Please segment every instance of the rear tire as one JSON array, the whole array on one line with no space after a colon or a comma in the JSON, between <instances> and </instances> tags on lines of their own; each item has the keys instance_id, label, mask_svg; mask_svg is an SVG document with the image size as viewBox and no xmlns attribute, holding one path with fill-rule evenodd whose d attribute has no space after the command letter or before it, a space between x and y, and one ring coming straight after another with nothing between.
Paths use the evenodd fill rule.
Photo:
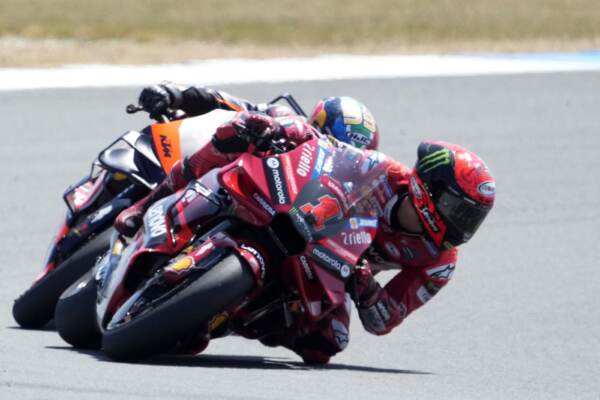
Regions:
<instances>
[{"instance_id":1,"label":"rear tire","mask_svg":"<svg viewBox=\"0 0 600 400\"><path fill-rule=\"evenodd\" d=\"M95 309L97 294L97 286L94 277L94 270L91 270L67 289L61 296L57 303L54 315L55 325L58 332L62 339L76 348L99 349L101 345L101 334L97 324Z\"/></svg>"},{"instance_id":2,"label":"rear tire","mask_svg":"<svg viewBox=\"0 0 600 400\"><path fill-rule=\"evenodd\" d=\"M246 266L233 254L224 259L187 287L155 308L144 313L124 324L104 331L102 342L102 349L110 358L120 361L132 361L170 350L184 335L203 329L211 318L242 299L255 286L255 280L250 268Z\"/></svg>"},{"instance_id":3,"label":"rear tire","mask_svg":"<svg viewBox=\"0 0 600 400\"><path fill-rule=\"evenodd\" d=\"M43 328L53 317L56 304L63 291L93 267L97 258L107 251L110 245L110 240L112 229L106 229L83 246L40 281L31 287L15 300L12 311L15 320L22 328L35 329Z\"/></svg>"}]
</instances>

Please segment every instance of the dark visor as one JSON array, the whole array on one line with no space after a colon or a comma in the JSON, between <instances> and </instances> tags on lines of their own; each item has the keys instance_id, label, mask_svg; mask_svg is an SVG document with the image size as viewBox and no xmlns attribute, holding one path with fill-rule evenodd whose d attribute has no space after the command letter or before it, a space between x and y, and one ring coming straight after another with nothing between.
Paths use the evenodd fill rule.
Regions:
<instances>
[{"instance_id":1,"label":"dark visor","mask_svg":"<svg viewBox=\"0 0 600 400\"><path fill-rule=\"evenodd\" d=\"M449 227L447 234L449 242L456 246L467 241L471 238L485 218L490 209L489 207L477 204L460 196L444 191L436 202L436 208Z\"/></svg>"}]
</instances>

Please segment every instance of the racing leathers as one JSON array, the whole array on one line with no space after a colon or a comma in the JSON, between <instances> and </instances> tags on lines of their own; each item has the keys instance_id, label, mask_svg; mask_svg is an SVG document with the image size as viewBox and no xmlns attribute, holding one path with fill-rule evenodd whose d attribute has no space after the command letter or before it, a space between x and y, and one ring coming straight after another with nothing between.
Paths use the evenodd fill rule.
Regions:
<instances>
[{"instance_id":1,"label":"racing leathers","mask_svg":"<svg viewBox=\"0 0 600 400\"><path fill-rule=\"evenodd\" d=\"M335 310L325 319L283 337L262 339L266 345L283 345L293 350L309 363L326 363L332 355L343 350L349 342L350 296L355 301L361 321L366 330L377 335L386 334L403 321L408 315L431 299L451 278L457 257L457 249L440 250L423 235L402 231L396 220L399 205L408 193L410 169L376 151L367 151L370 165L384 164L385 176L368 196L369 207L375 209L379 217L379 227L375 239L365 254L363 262L355 268L355 275L350 281L346 303ZM116 228L122 232L128 228L127 220L134 216L139 220L149 204L183 187L192 179L197 179L213 168L223 166L235 160L242 152L263 151L260 141L251 143L241 139L237 127L244 125L264 134L265 141L272 139L272 135L286 138L299 145L318 133L305 119L297 117L270 118L262 114L241 112L231 121L218 128L212 140L188 158L174 166L167 179L145 198L121 213L117 219ZM401 270L384 286L380 285L372 276L384 270Z\"/></svg>"},{"instance_id":2,"label":"racing leathers","mask_svg":"<svg viewBox=\"0 0 600 400\"><path fill-rule=\"evenodd\" d=\"M185 112L189 116L196 116L204 114L214 110L219 109L234 111L254 111L264 113L273 117L286 116L294 115L290 108L280 105L260 103L256 104L240 98L235 97L223 91L195 86L186 86L176 85L170 82L165 82L161 84L155 85L144 88L139 97L139 103L144 110L148 111L153 118L162 113L167 109L179 109Z\"/></svg>"},{"instance_id":3,"label":"racing leathers","mask_svg":"<svg viewBox=\"0 0 600 400\"><path fill-rule=\"evenodd\" d=\"M372 163L384 163L388 178L371 192L370 204L377 210L379 217L379 226L375 239L364 255L363 263L355 267L355 273L349 282L347 289L355 303L363 326L369 332L376 335L384 335L400 324L408 315L427 302L443 287L448 283L454 271L458 252L456 248L440 250L424 235L403 231L399 226L396 215L401 202L408 194L410 171L407 167L375 151L369 151ZM301 338L293 350L302 356L305 361L320 364L328 362L330 357L345 348L349 341L349 330L350 312L347 302L328 316L328 322L321 321L319 331ZM384 270L400 270L383 286L373 277Z\"/></svg>"}]
</instances>

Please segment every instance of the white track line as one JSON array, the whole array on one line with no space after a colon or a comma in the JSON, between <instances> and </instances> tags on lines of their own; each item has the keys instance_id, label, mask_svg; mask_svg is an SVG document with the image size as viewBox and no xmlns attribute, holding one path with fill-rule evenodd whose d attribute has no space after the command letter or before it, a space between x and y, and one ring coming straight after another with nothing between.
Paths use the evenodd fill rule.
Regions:
<instances>
[{"instance_id":1,"label":"white track line","mask_svg":"<svg viewBox=\"0 0 600 400\"><path fill-rule=\"evenodd\" d=\"M332 55L312 58L278 59L221 59L198 61L184 64L135 66L131 65L68 65L56 68L0 69L0 90L10 90L58 88L137 86L169 80L181 83L190 83L211 85L218 84L353 79L410 77L454 76L502 74L543 73L573 71L600 70L600 60L588 60L575 57L544 58L526 57L459 55L450 56L430 55L409 56L405 55L368 56Z\"/></svg>"}]
</instances>

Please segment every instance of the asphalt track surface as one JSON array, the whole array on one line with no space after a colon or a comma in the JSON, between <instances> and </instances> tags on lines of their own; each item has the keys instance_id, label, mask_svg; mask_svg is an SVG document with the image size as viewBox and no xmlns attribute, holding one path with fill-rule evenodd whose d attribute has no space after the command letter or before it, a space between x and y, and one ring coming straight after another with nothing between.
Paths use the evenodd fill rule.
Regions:
<instances>
[{"instance_id":1,"label":"asphalt track surface","mask_svg":"<svg viewBox=\"0 0 600 400\"><path fill-rule=\"evenodd\" d=\"M374 80L231 86L224 89L253 100L267 100L288 89L307 107L321 96L346 94L360 98L370 106L384 132L381 150L412 165L417 143L425 137L461 143L481 154L497 176L498 203L475 239L464 247L452 283L387 337L375 337L364 332L354 314L350 346L326 368L306 368L293 353L237 338L214 341L203 355L191 357L162 357L138 364L110 363L101 353L74 351L51 330L33 331L18 329L10 312L13 300L38 273L45 250L64 209L61 199L63 188L83 176L97 151L125 130L146 125L143 116L126 116L123 107L137 96L138 89L50 90L0 93L1 144L0 255L0 399L191 399L480 399L600 399L600 265L598 261L600 174L600 73L565 73L538 75Z\"/></svg>"}]
</instances>

